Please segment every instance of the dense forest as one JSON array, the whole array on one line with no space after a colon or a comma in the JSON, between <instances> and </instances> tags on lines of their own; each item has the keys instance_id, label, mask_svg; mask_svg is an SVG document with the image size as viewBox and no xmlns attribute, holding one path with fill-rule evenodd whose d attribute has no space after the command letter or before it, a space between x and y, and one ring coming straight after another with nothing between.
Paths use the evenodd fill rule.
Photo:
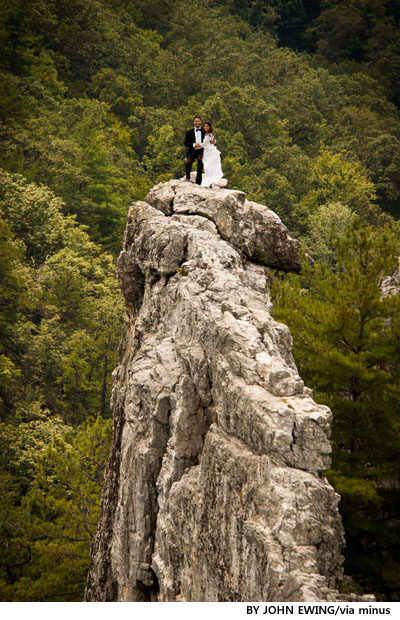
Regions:
<instances>
[{"instance_id":1,"label":"dense forest","mask_svg":"<svg viewBox=\"0 0 400 620\"><path fill-rule=\"evenodd\" d=\"M113 274L129 204L143 198L154 183L183 176L183 136L195 113L213 120L228 186L245 190L250 198L273 209L302 242L305 252L302 276L271 275L276 317L289 325L295 340L294 354L300 373L319 401L332 407L333 462L328 477L342 497L340 507L346 531L345 570L352 579L340 587L375 594L378 600L400 600L400 300L396 294L381 295L382 280L394 273L400 253L400 4L395 0L33 0L1 0L0 25L0 285L2 302L0 308L0 593L3 601L80 601L83 597L90 547L99 514L99 496L112 433L109 405L111 373L116 363L124 306Z\"/></svg>"}]
</instances>

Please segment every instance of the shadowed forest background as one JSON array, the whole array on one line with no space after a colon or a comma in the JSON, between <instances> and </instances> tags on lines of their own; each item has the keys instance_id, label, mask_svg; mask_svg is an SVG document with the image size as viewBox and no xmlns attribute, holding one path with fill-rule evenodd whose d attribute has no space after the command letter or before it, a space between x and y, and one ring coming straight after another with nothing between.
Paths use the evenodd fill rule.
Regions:
<instances>
[{"instance_id":1,"label":"shadowed forest background","mask_svg":"<svg viewBox=\"0 0 400 620\"><path fill-rule=\"evenodd\" d=\"M114 274L128 208L158 182L183 176L183 137L196 113L213 122L229 187L246 191L249 198L273 208L315 261L312 269L306 259L301 277L270 273L276 317L289 325L295 344L293 352L302 377L313 390L315 399L332 407L332 468L326 475L342 498L340 508L346 532L345 573L353 578L340 585L343 591L373 592L379 600L400 600L400 301L397 294L381 295L382 280L396 271L400 250L400 3L390 0L1 0L0 23L0 297L0 589L2 601L82 601L91 544L99 515L99 496L111 438L110 385L125 311Z\"/></svg>"}]
</instances>

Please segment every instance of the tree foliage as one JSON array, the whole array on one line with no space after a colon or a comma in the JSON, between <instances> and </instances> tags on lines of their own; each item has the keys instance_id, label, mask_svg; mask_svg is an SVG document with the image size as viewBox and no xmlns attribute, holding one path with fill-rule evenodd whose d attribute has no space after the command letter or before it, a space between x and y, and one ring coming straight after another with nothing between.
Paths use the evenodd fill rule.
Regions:
<instances>
[{"instance_id":1,"label":"tree foliage","mask_svg":"<svg viewBox=\"0 0 400 620\"><path fill-rule=\"evenodd\" d=\"M0 588L2 600L21 601L71 601L82 599L89 565L89 549L99 517L99 499L111 438L111 420L91 419L75 430L58 421L37 413L30 422L19 425L17 434L14 425L3 425L0 436L7 455L12 455L12 461L2 465L0 479L3 501L1 511L0 545L2 549L0 568ZM16 484L17 476L11 476L12 469L16 468L20 476L26 478L26 464L31 478L28 492L21 496ZM11 443L9 433L17 439L17 443Z\"/></svg>"},{"instance_id":2,"label":"tree foliage","mask_svg":"<svg viewBox=\"0 0 400 620\"><path fill-rule=\"evenodd\" d=\"M275 310L277 317L289 325L294 339L294 355L302 376L315 391L315 398L331 407L333 414L333 464L328 476L341 496L341 506L348 546L346 569L368 590L379 584L381 591L397 591L400 566L395 558L400 544L397 525L398 503L397 485L399 466L400 442L398 413L400 404L399 376L400 368L400 298L398 294L382 295L381 286L383 278L391 275L397 266L399 247L398 231L387 229L376 231L353 220L347 222L339 236L337 231L331 235L331 266L317 261L313 268L306 265L300 281L277 285Z\"/></svg>"},{"instance_id":3,"label":"tree foliage","mask_svg":"<svg viewBox=\"0 0 400 620\"><path fill-rule=\"evenodd\" d=\"M396 323L388 307L396 300L377 301L377 264L391 255L382 237L397 238L400 209L400 48L398 3L390 0L163 0L126 2L121 0L14 0L1 2L0 19L0 339L0 442L9 434L0 476L4 485L3 550L8 548L1 578L5 596L15 600L72 600L80 598L91 530L77 533L79 550L69 546L70 525L55 498L67 476L55 459L55 445L61 459L75 449L65 438L92 418L109 417L110 372L115 365L123 311L113 272L130 203L144 197L152 184L183 176L183 135L197 113L212 121L222 155L222 167L231 187L246 191L250 199L270 206L302 241L304 248L317 260L315 275L304 275L301 286L288 279L281 296L305 305L314 322L305 320L299 339L321 349L303 360L300 343L295 353L325 399L330 401L335 415L334 450L337 459L332 479L342 493L348 539L348 566L368 588L387 593L397 589L395 552L382 551L383 528L377 525L381 516L395 514L394 468L383 474L383 440L376 441L369 478L362 474L362 460L380 415L392 433L397 396L393 384L396 365L387 371L388 352L396 361L397 349L390 349L387 334L395 335ZM376 306L378 315L365 326L362 352L353 353L337 340L339 313L352 345L362 301ZM360 277L349 244L368 244L374 227L374 257L367 275ZM361 461L352 468L346 460L350 419L362 430ZM343 397L341 385L357 369L359 382L369 386L357 407ZM368 515L369 534L360 530L359 498ZM315 368L319 354L333 373L319 376ZM316 319L322 311L333 324L326 334ZM58 575L51 575L50 549L62 567ZM55 473L44 483L44 452ZM380 389L383 394L381 414L371 405ZM378 353L380 341L384 363L366 368ZM67 498L71 515L78 508L72 495ZM368 275L376 288L360 290ZM68 586L68 561L76 580ZM340 300L342 312L329 310ZM328 296L342 286L343 296ZM386 543L388 547L394 540L390 529ZM372 567L362 559L375 557ZM327 289L317 289L325 277ZM381 547L376 555L375 535Z\"/></svg>"},{"instance_id":4,"label":"tree foliage","mask_svg":"<svg viewBox=\"0 0 400 620\"><path fill-rule=\"evenodd\" d=\"M47 188L26 182L21 176L4 173L0 177L0 209L3 219L3 231L9 235L4 240L3 284L7 291L5 298L2 366L8 409L3 415L10 415L20 407L36 401L63 417L66 422L80 423L90 414L107 414L111 371L116 362L116 353L122 318L122 303L114 275L113 259L92 242L83 228L76 223L75 216L62 215L63 202ZM14 399L6 385L12 378Z\"/></svg>"}]
</instances>

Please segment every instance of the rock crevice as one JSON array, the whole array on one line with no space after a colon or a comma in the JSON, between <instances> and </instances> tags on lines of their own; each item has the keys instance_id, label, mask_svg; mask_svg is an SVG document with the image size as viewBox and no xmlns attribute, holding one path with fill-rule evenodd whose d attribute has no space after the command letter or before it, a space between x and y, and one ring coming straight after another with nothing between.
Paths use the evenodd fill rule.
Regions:
<instances>
[{"instance_id":1,"label":"rock crevice","mask_svg":"<svg viewBox=\"0 0 400 620\"><path fill-rule=\"evenodd\" d=\"M299 245L272 211L248 200L243 192L222 189L210 190L174 180L154 187L145 199L131 207L117 271L128 312L120 350L120 366L114 371L113 406L116 430L102 502L101 518L94 544L85 600L152 601L288 601L341 600L335 586L341 578L343 531L337 507L338 497L322 474L329 465L329 409L315 403L300 377L290 352L292 343L288 328L271 318L265 267L297 272L300 268Z\"/></svg>"}]
</instances>

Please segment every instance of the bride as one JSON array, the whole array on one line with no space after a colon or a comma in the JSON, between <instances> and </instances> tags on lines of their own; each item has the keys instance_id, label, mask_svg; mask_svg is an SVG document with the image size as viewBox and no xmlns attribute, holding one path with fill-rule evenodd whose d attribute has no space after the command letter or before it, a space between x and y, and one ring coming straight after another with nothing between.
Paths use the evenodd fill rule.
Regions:
<instances>
[{"instance_id":1,"label":"bride","mask_svg":"<svg viewBox=\"0 0 400 620\"><path fill-rule=\"evenodd\" d=\"M206 187L213 187L223 176L221 165L220 151L215 147L215 140L211 123L206 121L203 127L205 132L204 141L200 144L204 149L203 156L204 174L203 174L201 186Z\"/></svg>"}]
</instances>

